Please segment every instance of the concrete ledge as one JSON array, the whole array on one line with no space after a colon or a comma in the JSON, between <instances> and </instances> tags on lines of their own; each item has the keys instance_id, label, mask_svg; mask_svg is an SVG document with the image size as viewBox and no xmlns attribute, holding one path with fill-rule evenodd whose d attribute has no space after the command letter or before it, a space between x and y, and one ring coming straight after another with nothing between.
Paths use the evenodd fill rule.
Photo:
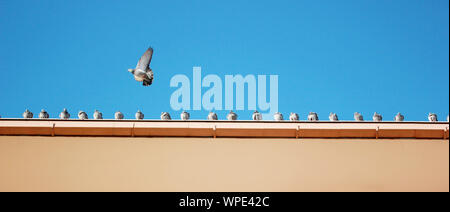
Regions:
<instances>
[{"instance_id":1,"label":"concrete ledge","mask_svg":"<svg viewBox=\"0 0 450 212\"><path fill-rule=\"evenodd\" d=\"M29 119L0 119L0 135L48 136L105 136L146 137L231 137L264 138L402 138L435 139L449 139L449 126L448 122L437 122L433 123L427 122L290 122L286 121L282 122L258 121L178 121L134 120L51 120Z\"/></svg>"}]
</instances>

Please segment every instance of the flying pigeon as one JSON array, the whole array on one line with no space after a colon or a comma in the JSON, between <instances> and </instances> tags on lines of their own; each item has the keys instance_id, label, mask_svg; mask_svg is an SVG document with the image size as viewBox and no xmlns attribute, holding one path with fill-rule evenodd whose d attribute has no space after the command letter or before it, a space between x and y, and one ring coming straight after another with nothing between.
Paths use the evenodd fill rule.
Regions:
<instances>
[{"instance_id":1,"label":"flying pigeon","mask_svg":"<svg viewBox=\"0 0 450 212\"><path fill-rule=\"evenodd\" d=\"M39 115L39 118L42 119L48 119L49 118L49 114L43 109L42 109Z\"/></svg>"},{"instance_id":2,"label":"flying pigeon","mask_svg":"<svg viewBox=\"0 0 450 212\"><path fill-rule=\"evenodd\" d=\"M207 117L208 120L218 120L218 117L216 113L212 112L210 112Z\"/></svg>"},{"instance_id":3,"label":"flying pigeon","mask_svg":"<svg viewBox=\"0 0 450 212\"><path fill-rule=\"evenodd\" d=\"M183 111L180 116L181 120L189 120L190 116L191 115L187 112Z\"/></svg>"},{"instance_id":4,"label":"flying pigeon","mask_svg":"<svg viewBox=\"0 0 450 212\"><path fill-rule=\"evenodd\" d=\"M102 113L97 110L96 109L93 115L94 119L103 119L102 114Z\"/></svg>"},{"instance_id":5,"label":"flying pigeon","mask_svg":"<svg viewBox=\"0 0 450 212\"><path fill-rule=\"evenodd\" d=\"M363 117L360 113L356 112L354 114L354 120L357 121L364 121Z\"/></svg>"},{"instance_id":6,"label":"flying pigeon","mask_svg":"<svg viewBox=\"0 0 450 212\"><path fill-rule=\"evenodd\" d=\"M161 114L161 118L160 116L161 120L171 120L171 117L169 113L167 112L162 112Z\"/></svg>"},{"instance_id":7,"label":"flying pigeon","mask_svg":"<svg viewBox=\"0 0 450 212\"><path fill-rule=\"evenodd\" d=\"M395 121L398 122L403 122L404 121L404 117L400 112L398 113L397 114L394 118Z\"/></svg>"},{"instance_id":8,"label":"flying pigeon","mask_svg":"<svg viewBox=\"0 0 450 212\"><path fill-rule=\"evenodd\" d=\"M122 112L118 111L117 111L114 116L116 120L119 120L124 119L124 114Z\"/></svg>"},{"instance_id":9,"label":"flying pigeon","mask_svg":"<svg viewBox=\"0 0 450 212\"><path fill-rule=\"evenodd\" d=\"M227 116L227 120L233 121L231 120L237 120L237 116L238 118L237 114L232 111L230 111L230 112Z\"/></svg>"},{"instance_id":10,"label":"flying pigeon","mask_svg":"<svg viewBox=\"0 0 450 212\"><path fill-rule=\"evenodd\" d=\"M83 111L79 111L78 116L78 117L80 120L84 120L88 119L88 117L87 113Z\"/></svg>"},{"instance_id":11,"label":"flying pigeon","mask_svg":"<svg viewBox=\"0 0 450 212\"><path fill-rule=\"evenodd\" d=\"M140 120L144 119L144 114L139 110L138 110L135 115L136 120Z\"/></svg>"},{"instance_id":12,"label":"flying pigeon","mask_svg":"<svg viewBox=\"0 0 450 212\"><path fill-rule=\"evenodd\" d=\"M261 113L257 112L259 111L254 111L254 113L252 115L252 119L255 120L262 120L262 116Z\"/></svg>"},{"instance_id":13,"label":"flying pigeon","mask_svg":"<svg viewBox=\"0 0 450 212\"><path fill-rule=\"evenodd\" d=\"M376 111L373 116L373 121L376 122L381 122L382 120L382 115L377 113Z\"/></svg>"},{"instance_id":14,"label":"flying pigeon","mask_svg":"<svg viewBox=\"0 0 450 212\"><path fill-rule=\"evenodd\" d=\"M291 112L289 118L290 121L298 121L299 119L299 115L296 113Z\"/></svg>"},{"instance_id":15,"label":"flying pigeon","mask_svg":"<svg viewBox=\"0 0 450 212\"><path fill-rule=\"evenodd\" d=\"M339 120L337 114L335 113L330 113L329 118L330 121L338 121Z\"/></svg>"},{"instance_id":16,"label":"flying pigeon","mask_svg":"<svg viewBox=\"0 0 450 212\"><path fill-rule=\"evenodd\" d=\"M281 113L277 112L276 112L273 117L275 121L283 121L284 119L283 120L283 115Z\"/></svg>"},{"instance_id":17,"label":"flying pigeon","mask_svg":"<svg viewBox=\"0 0 450 212\"><path fill-rule=\"evenodd\" d=\"M151 61L153 52L153 48L149 47L139 60L135 69L128 69L129 72L134 75L135 80L141 82L143 82L143 86L148 86L152 84L153 78L153 72L150 66Z\"/></svg>"},{"instance_id":18,"label":"flying pigeon","mask_svg":"<svg viewBox=\"0 0 450 212\"><path fill-rule=\"evenodd\" d=\"M26 110L22 115L24 116L22 117L26 119L33 118L33 113L27 109Z\"/></svg>"},{"instance_id":19,"label":"flying pigeon","mask_svg":"<svg viewBox=\"0 0 450 212\"><path fill-rule=\"evenodd\" d=\"M308 121L318 121L319 119L317 113L311 112L310 112L308 116Z\"/></svg>"},{"instance_id":20,"label":"flying pigeon","mask_svg":"<svg viewBox=\"0 0 450 212\"><path fill-rule=\"evenodd\" d=\"M433 113L429 113L428 118L429 121L432 122L437 122L438 121L437 116L437 115Z\"/></svg>"},{"instance_id":21,"label":"flying pigeon","mask_svg":"<svg viewBox=\"0 0 450 212\"><path fill-rule=\"evenodd\" d=\"M59 118L62 119L69 119L70 117L70 115L66 108L65 107L61 113L60 112Z\"/></svg>"}]
</instances>

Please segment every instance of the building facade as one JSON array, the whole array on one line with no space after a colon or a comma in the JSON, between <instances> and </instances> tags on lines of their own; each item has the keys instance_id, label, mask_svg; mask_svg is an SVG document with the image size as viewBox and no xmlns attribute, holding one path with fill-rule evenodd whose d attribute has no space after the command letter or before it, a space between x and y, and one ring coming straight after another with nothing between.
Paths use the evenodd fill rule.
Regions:
<instances>
[{"instance_id":1,"label":"building facade","mask_svg":"<svg viewBox=\"0 0 450 212\"><path fill-rule=\"evenodd\" d=\"M1 119L0 124L0 191L260 191L264 192L281 191L449 191L449 163L448 122L429 123L425 122L314 122L188 121L110 120L75 120Z\"/></svg>"}]
</instances>

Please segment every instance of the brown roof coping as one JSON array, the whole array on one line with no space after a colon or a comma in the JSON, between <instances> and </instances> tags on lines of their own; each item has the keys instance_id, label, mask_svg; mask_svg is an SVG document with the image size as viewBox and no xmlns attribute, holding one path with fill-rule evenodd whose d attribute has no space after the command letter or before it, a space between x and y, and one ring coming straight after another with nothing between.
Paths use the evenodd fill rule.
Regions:
<instances>
[{"instance_id":1,"label":"brown roof coping","mask_svg":"<svg viewBox=\"0 0 450 212\"><path fill-rule=\"evenodd\" d=\"M357 122L349 121L331 122L327 121L311 122L301 121L297 122L283 121L215 121L191 120L187 121L133 120L71 120L49 119L45 120L39 119L0 119L0 135L52 136L104 136L169 137L232 137L243 138L247 137L254 138L404 138L449 139L449 126L448 122Z\"/></svg>"}]
</instances>

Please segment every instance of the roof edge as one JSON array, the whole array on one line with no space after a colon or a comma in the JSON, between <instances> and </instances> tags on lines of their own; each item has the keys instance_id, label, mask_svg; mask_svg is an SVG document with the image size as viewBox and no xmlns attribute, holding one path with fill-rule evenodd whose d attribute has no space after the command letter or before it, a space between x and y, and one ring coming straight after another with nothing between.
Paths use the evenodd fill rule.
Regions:
<instances>
[{"instance_id":1,"label":"roof edge","mask_svg":"<svg viewBox=\"0 0 450 212\"><path fill-rule=\"evenodd\" d=\"M15 119L0 119L0 135L25 136L96 136L109 137L113 136L132 137L223 137L250 138L365 138L369 139L392 138L441 139L449 139L449 122L337 122L321 121L317 122L261 121L173 121L147 120L69 120Z\"/></svg>"}]
</instances>

